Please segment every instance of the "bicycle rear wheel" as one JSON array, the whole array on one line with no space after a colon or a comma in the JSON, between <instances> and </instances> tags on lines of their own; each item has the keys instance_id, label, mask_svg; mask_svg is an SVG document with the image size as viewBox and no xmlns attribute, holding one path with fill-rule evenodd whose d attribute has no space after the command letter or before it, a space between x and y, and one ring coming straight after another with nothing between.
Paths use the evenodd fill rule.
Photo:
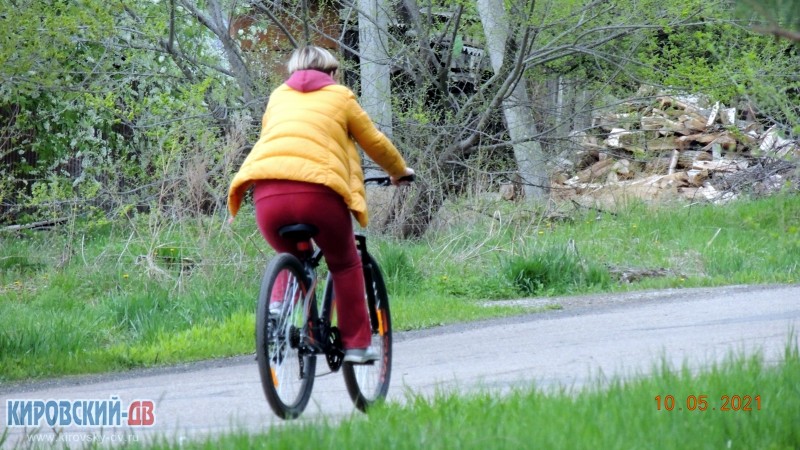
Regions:
<instances>
[{"instance_id":1,"label":"bicycle rear wheel","mask_svg":"<svg viewBox=\"0 0 800 450\"><path fill-rule=\"evenodd\" d=\"M344 363L342 367L345 383L349 394L356 407L360 410L365 412L373 404L384 399L388 391L391 373L392 353L392 341L391 322L388 297L382 275L377 264L371 255L367 255L367 264L365 264L365 279L372 336L372 346L380 351L381 358L372 364L367 365Z\"/></svg>"},{"instance_id":2,"label":"bicycle rear wheel","mask_svg":"<svg viewBox=\"0 0 800 450\"><path fill-rule=\"evenodd\" d=\"M279 254L270 262L265 271L258 300L256 323L256 353L262 386L268 403L275 414L284 419L292 419L298 417L307 406L313 386L316 364L316 356L301 351L300 332L303 326L303 302L308 289L302 264L297 258L289 254Z\"/></svg>"}]
</instances>

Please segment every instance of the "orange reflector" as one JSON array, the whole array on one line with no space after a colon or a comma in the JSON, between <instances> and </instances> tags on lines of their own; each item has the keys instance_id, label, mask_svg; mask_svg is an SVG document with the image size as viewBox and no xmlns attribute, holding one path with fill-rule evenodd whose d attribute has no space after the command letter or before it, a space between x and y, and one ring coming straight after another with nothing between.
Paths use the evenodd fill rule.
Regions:
<instances>
[{"instance_id":1,"label":"orange reflector","mask_svg":"<svg viewBox=\"0 0 800 450\"><path fill-rule=\"evenodd\" d=\"M278 388L279 384L275 369L271 367L270 369L272 381L274 386Z\"/></svg>"},{"instance_id":2,"label":"orange reflector","mask_svg":"<svg viewBox=\"0 0 800 450\"><path fill-rule=\"evenodd\" d=\"M385 313L383 309L378 309L377 313L378 323L379 335L383 336L385 333Z\"/></svg>"}]
</instances>

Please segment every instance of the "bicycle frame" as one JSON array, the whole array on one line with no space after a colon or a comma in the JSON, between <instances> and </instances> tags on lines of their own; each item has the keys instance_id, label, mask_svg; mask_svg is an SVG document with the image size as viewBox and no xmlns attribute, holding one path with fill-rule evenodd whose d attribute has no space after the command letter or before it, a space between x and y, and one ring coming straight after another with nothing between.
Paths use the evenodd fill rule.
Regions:
<instances>
[{"instance_id":1,"label":"bicycle frame","mask_svg":"<svg viewBox=\"0 0 800 450\"><path fill-rule=\"evenodd\" d=\"M320 249L309 242L307 254L300 258L305 270L305 275L309 282L310 287L305 297L303 316L305 326L301 329L299 346L301 354L322 354L327 356L329 366L334 372L340 369L343 352L338 334L331 320L334 305L333 300L332 277L328 273L320 309L315 315L311 307L317 303L311 300L316 296L318 280L316 270L323 258L323 253ZM356 247L360 256L366 285L371 286L373 282L371 262L367 248L366 236L360 233L355 233ZM378 332L385 322L383 318L377 316L375 292L371 289L366 289L370 323L378 326L372 326L372 332Z\"/></svg>"},{"instance_id":2,"label":"bicycle frame","mask_svg":"<svg viewBox=\"0 0 800 450\"><path fill-rule=\"evenodd\" d=\"M310 238L308 241L298 241L298 247L304 253L300 259L303 266L308 283L310 287L305 295L304 301L303 320L304 326L300 332L300 338L301 354L314 354L327 353L328 347L325 343L330 331L329 324L325 324L324 318L329 317L329 308L327 302L323 302L321 314L314 314L312 307L316 305L316 290L318 282L316 270L323 257L322 250L313 245ZM331 280L329 275L328 282Z\"/></svg>"},{"instance_id":3,"label":"bicycle frame","mask_svg":"<svg viewBox=\"0 0 800 450\"><path fill-rule=\"evenodd\" d=\"M322 303L318 312L317 310L316 291L318 283L316 270L323 258L323 251L314 245L312 239L298 241L298 248L303 253L300 259L310 288L306 294L304 300L303 321L304 325L300 331L300 338L298 344L299 355L324 355L332 372L338 371L341 366L344 354L338 332L331 322L333 304L332 283L332 276L328 274Z\"/></svg>"},{"instance_id":4,"label":"bicycle frame","mask_svg":"<svg viewBox=\"0 0 800 450\"><path fill-rule=\"evenodd\" d=\"M373 286L372 269L372 264L367 249L366 236L357 232L355 235L357 249L361 257L362 266L364 274L365 282L366 286ZM368 309L370 316L370 324L379 324L378 328L382 328L385 321L382 317L378 317L375 294L373 289L366 289L367 295ZM374 327L371 331L375 332L380 331Z\"/></svg>"}]
</instances>

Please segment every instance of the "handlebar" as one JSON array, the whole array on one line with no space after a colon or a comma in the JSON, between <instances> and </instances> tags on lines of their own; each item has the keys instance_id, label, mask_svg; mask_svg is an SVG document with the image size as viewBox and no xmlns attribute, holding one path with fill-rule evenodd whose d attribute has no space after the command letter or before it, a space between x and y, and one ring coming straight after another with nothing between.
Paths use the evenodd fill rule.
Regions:
<instances>
[{"instance_id":1,"label":"handlebar","mask_svg":"<svg viewBox=\"0 0 800 450\"><path fill-rule=\"evenodd\" d=\"M391 178L387 176L383 177L375 177L365 178L364 181L365 184L375 184L379 186L391 186ZM403 182L414 182L416 177L415 175L408 175L400 178L398 181Z\"/></svg>"}]
</instances>

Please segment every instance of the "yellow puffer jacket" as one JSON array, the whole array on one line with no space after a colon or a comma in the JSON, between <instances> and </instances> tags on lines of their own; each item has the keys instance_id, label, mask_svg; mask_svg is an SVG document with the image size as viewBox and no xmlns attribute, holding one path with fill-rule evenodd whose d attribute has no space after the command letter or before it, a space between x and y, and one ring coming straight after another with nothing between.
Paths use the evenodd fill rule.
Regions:
<instances>
[{"instance_id":1,"label":"yellow puffer jacket","mask_svg":"<svg viewBox=\"0 0 800 450\"><path fill-rule=\"evenodd\" d=\"M278 179L308 182L325 185L341 195L361 226L367 226L368 216L360 157L353 140L357 141L367 154L391 176L401 177L406 169L406 163L392 143L375 126L367 114L359 105L353 92L344 86L332 84L310 92L301 92L283 84L272 93L263 118L261 136L232 180L228 195L228 207L233 217L238 213L245 191L257 180Z\"/></svg>"}]
</instances>

